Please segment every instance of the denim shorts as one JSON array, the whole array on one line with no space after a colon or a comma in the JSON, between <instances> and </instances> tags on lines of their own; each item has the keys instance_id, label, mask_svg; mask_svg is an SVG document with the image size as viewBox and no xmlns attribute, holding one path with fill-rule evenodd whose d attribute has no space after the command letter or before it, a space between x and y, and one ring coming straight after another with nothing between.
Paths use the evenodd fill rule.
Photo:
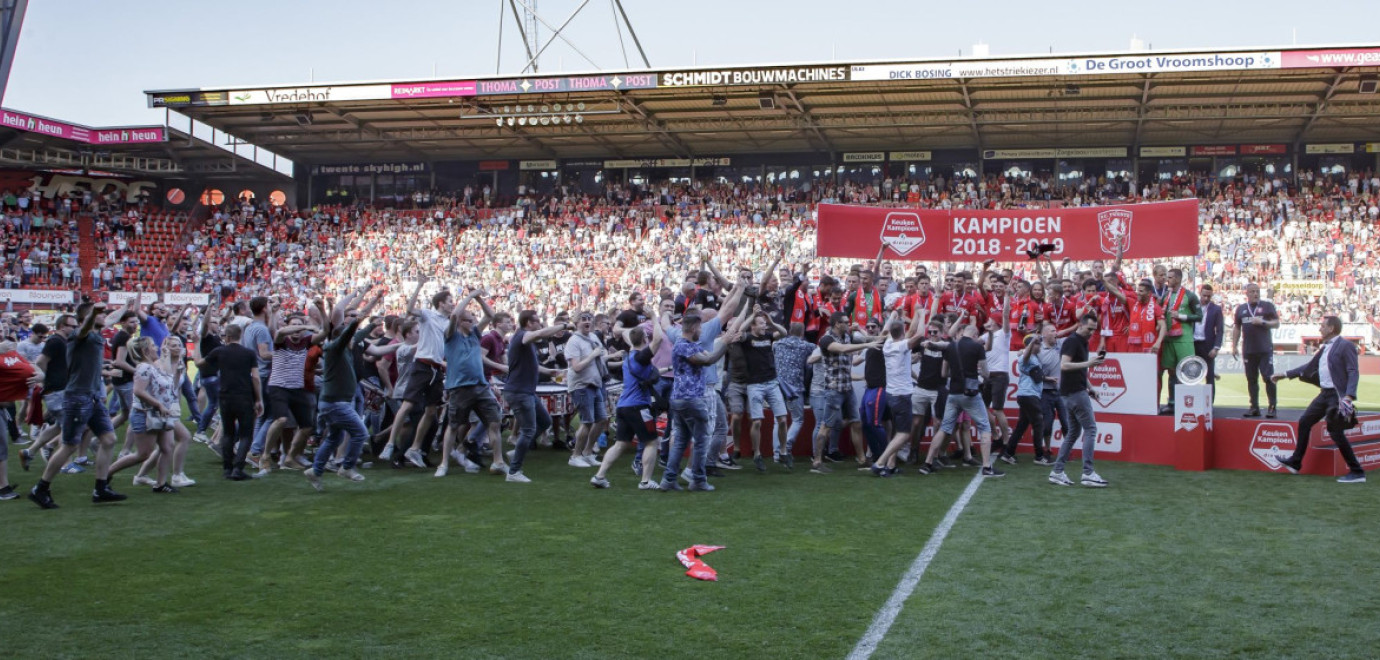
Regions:
<instances>
[{"instance_id":1,"label":"denim shorts","mask_svg":"<svg viewBox=\"0 0 1380 660\"><path fill-rule=\"evenodd\" d=\"M582 386L575 389L571 394L573 408L578 414L582 424L590 424L606 420L608 416L605 393L603 387Z\"/></svg>"},{"instance_id":2,"label":"denim shorts","mask_svg":"<svg viewBox=\"0 0 1380 660\"><path fill-rule=\"evenodd\" d=\"M858 408L854 392L851 385L846 391L827 391L817 399L823 404L823 410L816 410L817 418L823 420L819 423L830 429L840 429L850 423L859 421Z\"/></svg>"},{"instance_id":3,"label":"denim shorts","mask_svg":"<svg viewBox=\"0 0 1380 660\"><path fill-rule=\"evenodd\" d=\"M56 423L60 420L64 408L65 396L65 391L59 389L59 391L48 393L44 393L42 400L44 412L44 421L47 423Z\"/></svg>"},{"instance_id":4,"label":"denim shorts","mask_svg":"<svg viewBox=\"0 0 1380 660\"><path fill-rule=\"evenodd\" d=\"M147 422L146 412L141 409L131 411L129 418L129 422L128 431L135 433L147 433L146 421Z\"/></svg>"},{"instance_id":5,"label":"denim shorts","mask_svg":"<svg viewBox=\"0 0 1380 660\"><path fill-rule=\"evenodd\" d=\"M752 386L739 382L730 382L725 389L726 406L729 414L736 415L740 415L748 410L749 393ZM753 419L760 418L760 408L757 415Z\"/></svg>"},{"instance_id":6,"label":"denim shorts","mask_svg":"<svg viewBox=\"0 0 1380 660\"><path fill-rule=\"evenodd\" d=\"M80 443L84 429L88 429L98 437L114 431L107 409L101 397L95 394L66 392L62 412L62 443L73 447Z\"/></svg>"},{"instance_id":7,"label":"denim shorts","mask_svg":"<svg viewBox=\"0 0 1380 660\"><path fill-rule=\"evenodd\" d=\"M764 418L764 406L772 411L773 415L777 417L784 417L787 413L785 402L778 381L774 380L764 383L747 385L748 411L752 420L759 420Z\"/></svg>"}]
</instances>

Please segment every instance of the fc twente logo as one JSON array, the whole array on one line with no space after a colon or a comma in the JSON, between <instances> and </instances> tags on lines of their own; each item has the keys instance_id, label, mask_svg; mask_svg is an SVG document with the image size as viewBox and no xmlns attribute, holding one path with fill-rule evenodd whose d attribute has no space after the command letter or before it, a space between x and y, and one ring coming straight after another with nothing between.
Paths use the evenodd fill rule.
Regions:
<instances>
[{"instance_id":1,"label":"fc twente logo","mask_svg":"<svg viewBox=\"0 0 1380 660\"><path fill-rule=\"evenodd\" d=\"M911 212L890 212L885 216L880 235L880 239L882 243L892 248L898 255L903 256L907 255L925 243L926 238L919 214Z\"/></svg>"},{"instance_id":2,"label":"fc twente logo","mask_svg":"<svg viewBox=\"0 0 1380 660\"><path fill-rule=\"evenodd\" d=\"M1109 255L1116 255L1119 247L1123 252L1129 252L1131 244L1131 236L1133 212L1128 210L1115 209L1100 212L1097 217L1099 227L1100 245L1102 250Z\"/></svg>"}]
</instances>

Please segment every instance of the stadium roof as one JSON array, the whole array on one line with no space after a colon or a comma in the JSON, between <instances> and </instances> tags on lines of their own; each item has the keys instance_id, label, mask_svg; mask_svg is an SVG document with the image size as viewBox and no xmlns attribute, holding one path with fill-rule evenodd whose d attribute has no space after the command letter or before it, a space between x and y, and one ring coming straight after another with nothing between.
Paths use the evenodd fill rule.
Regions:
<instances>
[{"instance_id":1,"label":"stadium roof","mask_svg":"<svg viewBox=\"0 0 1380 660\"><path fill-rule=\"evenodd\" d=\"M1380 97L1375 94L1380 45L1342 47L1160 52L722 67L283 86L148 91L149 105L173 109L234 137L305 164L437 160L705 157L781 152L845 153L907 150L1138 147L1244 144L1269 152L1305 144L1380 141Z\"/></svg>"},{"instance_id":2,"label":"stadium roof","mask_svg":"<svg viewBox=\"0 0 1380 660\"><path fill-rule=\"evenodd\" d=\"M93 128L18 111L0 108L0 165L31 169L96 170L121 174L170 178L224 179L269 178L285 179L289 177L251 159L240 156L174 128L163 126L138 126Z\"/></svg>"}]
</instances>

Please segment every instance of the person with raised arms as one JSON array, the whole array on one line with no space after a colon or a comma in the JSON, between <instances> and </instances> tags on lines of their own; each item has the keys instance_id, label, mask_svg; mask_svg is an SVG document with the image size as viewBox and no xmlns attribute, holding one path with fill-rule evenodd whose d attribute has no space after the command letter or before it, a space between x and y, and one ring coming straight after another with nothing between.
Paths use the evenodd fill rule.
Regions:
<instances>
[{"instance_id":1,"label":"person with raised arms","mask_svg":"<svg viewBox=\"0 0 1380 660\"><path fill-rule=\"evenodd\" d=\"M331 337L323 347L323 385L317 411L325 423L326 434L315 454L312 466L304 470L305 478L318 492L324 488L320 479L328 462L334 457L347 433L350 437L350 443L336 475L354 482L364 481L365 477L355 469L364 445L368 441L369 433L354 405L358 382L350 347L361 320L369 316L382 299L386 291L380 288L359 311L358 306L369 291L367 286L345 298L332 309L325 331ZM347 313L353 318L345 324Z\"/></svg>"}]
</instances>

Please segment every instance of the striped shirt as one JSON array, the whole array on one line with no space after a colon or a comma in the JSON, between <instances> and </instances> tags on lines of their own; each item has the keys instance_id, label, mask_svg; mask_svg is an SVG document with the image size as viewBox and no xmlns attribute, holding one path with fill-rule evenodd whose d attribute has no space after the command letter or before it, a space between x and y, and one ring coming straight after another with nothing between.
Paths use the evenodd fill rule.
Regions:
<instances>
[{"instance_id":1,"label":"striped shirt","mask_svg":"<svg viewBox=\"0 0 1380 660\"><path fill-rule=\"evenodd\" d=\"M287 389L304 389L306 364L310 342L305 339L294 341L290 339L286 343L275 345L272 360L273 368L267 385Z\"/></svg>"}]
</instances>

